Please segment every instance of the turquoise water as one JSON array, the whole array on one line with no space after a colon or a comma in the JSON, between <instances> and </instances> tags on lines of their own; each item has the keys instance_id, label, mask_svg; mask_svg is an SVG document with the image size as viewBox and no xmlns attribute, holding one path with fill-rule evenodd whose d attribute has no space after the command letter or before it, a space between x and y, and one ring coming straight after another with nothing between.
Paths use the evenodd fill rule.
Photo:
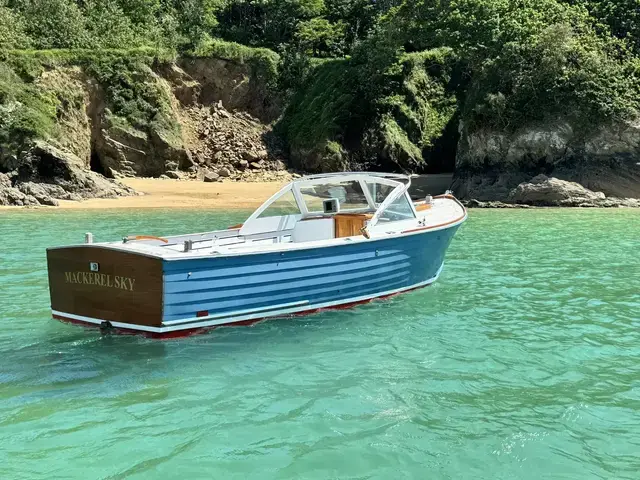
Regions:
<instances>
[{"instance_id":1,"label":"turquoise water","mask_svg":"<svg viewBox=\"0 0 640 480\"><path fill-rule=\"evenodd\" d=\"M226 328L182 340L159 341L127 336L101 336L95 331L62 324L49 319L44 248L82 240L85 231L92 231L98 241L116 239L128 234L172 234L224 227L244 219L244 212L214 213L203 211L66 211L0 211L0 479L64 478L91 479L211 478L490 479L638 479L640 473L640 211L629 210L473 211L451 245L442 277L433 287L353 309L267 322L251 327Z\"/></svg>"}]
</instances>

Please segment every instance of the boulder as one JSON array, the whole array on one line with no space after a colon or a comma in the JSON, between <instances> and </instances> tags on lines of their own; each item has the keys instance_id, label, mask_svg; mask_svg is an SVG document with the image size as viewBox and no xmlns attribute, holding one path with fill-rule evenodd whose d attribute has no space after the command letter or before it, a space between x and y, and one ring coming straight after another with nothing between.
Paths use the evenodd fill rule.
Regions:
<instances>
[{"instance_id":1,"label":"boulder","mask_svg":"<svg viewBox=\"0 0 640 480\"><path fill-rule=\"evenodd\" d=\"M346 152L342 146L336 142L332 141L327 141L309 148L297 147L291 149L291 158L292 166L303 171L325 173L343 171L348 168L348 162L346 156Z\"/></svg>"},{"instance_id":2,"label":"boulder","mask_svg":"<svg viewBox=\"0 0 640 480\"><path fill-rule=\"evenodd\" d=\"M175 171L168 171L165 173L166 177L167 177L171 179L179 179L181 178L181 174L179 172Z\"/></svg>"},{"instance_id":3,"label":"boulder","mask_svg":"<svg viewBox=\"0 0 640 480\"><path fill-rule=\"evenodd\" d=\"M24 194L33 196L41 205L54 206L58 206L59 202L49 194L53 191L57 193L59 197L63 196L67 198L68 194L62 188L56 185L51 185L51 190L45 186L48 184L38 184L31 182L26 182L18 185L18 189Z\"/></svg>"},{"instance_id":4,"label":"boulder","mask_svg":"<svg viewBox=\"0 0 640 480\"><path fill-rule=\"evenodd\" d=\"M222 177L226 178L230 177L231 173L229 169L227 168L222 168L217 172L220 177Z\"/></svg>"},{"instance_id":5,"label":"boulder","mask_svg":"<svg viewBox=\"0 0 640 480\"><path fill-rule=\"evenodd\" d=\"M216 173L212 172L209 172L205 173L203 178L204 182L216 182L218 181L220 177L221 176Z\"/></svg>"},{"instance_id":6,"label":"boulder","mask_svg":"<svg viewBox=\"0 0 640 480\"><path fill-rule=\"evenodd\" d=\"M533 178L529 181L520 184L510 192L508 198L509 202L543 206L597 206L606 198L603 192L594 192L577 183L562 180L541 174Z\"/></svg>"},{"instance_id":7,"label":"boulder","mask_svg":"<svg viewBox=\"0 0 640 480\"><path fill-rule=\"evenodd\" d=\"M26 194L6 183L4 179L0 178L0 206L36 206L40 204L35 197Z\"/></svg>"},{"instance_id":8,"label":"boulder","mask_svg":"<svg viewBox=\"0 0 640 480\"><path fill-rule=\"evenodd\" d=\"M75 155L61 150L41 141L37 141L23 158L15 176L13 180L14 186L24 185L23 190L61 199L98 198L110 198L121 196L136 195L135 191L112 179L108 179L97 173L86 169L82 166L83 162Z\"/></svg>"},{"instance_id":9,"label":"boulder","mask_svg":"<svg viewBox=\"0 0 640 480\"><path fill-rule=\"evenodd\" d=\"M173 171L178 170L179 166L178 162L172 161L167 161L165 165L166 170L169 171Z\"/></svg>"},{"instance_id":10,"label":"boulder","mask_svg":"<svg viewBox=\"0 0 640 480\"><path fill-rule=\"evenodd\" d=\"M183 170L188 170L191 168L196 166L196 163L190 151L186 150L185 149L184 154L181 158L181 162L180 167Z\"/></svg>"}]
</instances>

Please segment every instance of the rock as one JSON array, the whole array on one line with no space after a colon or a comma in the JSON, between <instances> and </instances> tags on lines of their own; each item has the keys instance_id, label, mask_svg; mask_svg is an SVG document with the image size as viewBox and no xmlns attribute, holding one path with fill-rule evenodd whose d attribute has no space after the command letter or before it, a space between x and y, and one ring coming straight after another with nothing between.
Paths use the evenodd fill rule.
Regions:
<instances>
[{"instance_id":1,"label":"rock","mask_svg":"<svg viewBox=\"0 0 640 480\"><path fill-rule=\"evenodd\" d=\"M79 194L73 193L67 193L67 197L64 199L72 201L76 201L78 202L83 200L83 199Z\"/></svg>"},{"instance_id":2,"label":"rock","mask_svg":"<svg viewBox=\"0 0 640 480\"><path fill-rule=\"evenodd\" d=\"M170 179L180 179L182 178L180 173L176 171L167 171L165 175Z\"/></svg>"},{"instance_id":3,"label":"rock","mask_svg":"<svg viewBox=\"0 0 640 480\"><path fill-rule=\"evenodd\" d=\"M158 70L161 75L170 82L173 93L178 100L183 105L191 105L197 102L200 95L201 89L200 83L196 81L177 65L173 63L163 63L158 66Z\"/></svg>"},{"instance_id":4,"label":"rock","mask_svg":"<svg viewBox=\"0 0 640 480\"><path fill-rule=\"evenodd\" d=\"M71 199L71 195L75 195L75 198L110 198L119 196L136 195L135 191L113 180L107 179L100 175L84 168L82 160L69 152L65 152L42 141L36 141L30 150L23 158L13 181L14 185L24 184L31 182L38 184L45 189L45 194L54 198ZM34 188L27 185L28 189Z\"/></svg>"},{"instance_id":5,"label":"rock","mask_svg":"<svg viewBox=\"0 0 640 480\"><path fill-rule=\"evenodd\" d=\"M250 165L251 168L257 170L259 170L263 168L263 166L261 163L257 162L251 162Z\"/></svg>"},{"instance_id":6,"label":"rock","mask_svg":"<svg viewBox=\"0 0 640 480\"><path fill-rule=\"evenodd\" d=\"M242 170L244 170L249 167L249 163L245 160L241 160L237 163L237 167Z\"/></svg>"},{"instance_id":7,"label":"rock","mask_svg":"<svg viewBox=\"0 0 640 480\"><path fill-rule=\"evenodd\" d=\"M472 199L470 200L463 200L462 203L468 208L532 208L532 205L520 204L509 204L502 202L497 201L485 202L480 201L476 199Z\"/></svg>"},{"instance_id":8,"label":"rock","mask_svg":"<svg viewBox=\"0 0 640 480\"><path fill-rule=\"evenodd\" d=\"M563 181L576 182L592 192L602 192L609 197L640 197L640 165L636 165L640 152L640 120L608 123L586 130L584 126L566 118L558 118L550 121L523 126L516 131L505 131L460 124L461 133L456 161L456 171L453 187L458 198L474 198L484 201L506 201L512 190L536 173L542 173Z\"/></svg>"},{"instance_id":9,"label":"rock","mask_svg":"<svg viewBox=\"0 0 640 480\"><path fill-rule=\"evenodd\" d=\"M35 197L26 194L20 191L19 189L9 186L8 187L4 181L0 185L0 206L36 206L40 204Z\"/></svg>"},{"instance_id":10,"label":"rock","mask_svg":"<svg viewBox=\"0 0 640 480\"><path fill-rule=\"evenodd\" d=\"M216 173L212 172L209 172L205 173L203 178L204 182L216 182L218 181L220 177L221 176Z\"/></svg>"},{"instance_id":11,"label":"rock","mask_svg":"<svg viewBox=\"0 0 640 480\"><path fill-rule=\"evenodd\" d=\"M227 168L220 168L222 169L218 170L218 175L225 178L230 177L231 173L229 169Z\"/></svg>"},{"instance_id":12,"label":"rock","mask_svg":"<svg viewBox=\"0 0 640 480\"><path fill-rule=\"evenodd\" d=\"M243 158L248 161L251 162L256 162L260 160L266 159L268 156L268 152L264 149L260 149L262 150L255 151L249 150L244 152L243 154Z\"/></svg>"},{"instance_id":13,"label":"rock","mask_svg":"<svg viewBox=\"0 0 640 480\"><path fill-rule=\"evenodd\" d=\"M193 167L197 165L193 158L190 151L186 150L184 151L185 155L182 158L182 160L179 166L181 170L188 170Z\"/></svg>"},{"instance_id":14,"label":"rock","mask_svg":"<svg viewBox=\"0 0 640 480\"><path fill-rule=\"evenodd\" d=\"M508 198L510 202L542 206L581 206L592 205L597 206L605 199L605 195L601 192L594 192L585 188L578 183L566 181L551 177L551 178L541 174L533 178L528 182L523 182L510 192Z\"/></svg>"},{"instance_id":15,"label":"rock","mask_svg":"<svg viewBox=\"0 0 640 480\"><path fill-rule=\"evenodd\" d=\"M51 185L52 188L47 188L47 184L38 184L31 182L26 182L18 185L18 189L24 194L33 196L37 200L39 204L51 206L58 206L59 202L51 196L50 192L54 192L60 197L66 197L67 193L60 187L56 185Z\"/></svg>"},{"instance_id":16,"label":"rock","mask_svg":"<svg viewBox=\"0 0 640 480\"><path fill-rule=\"evenodd\" d=\"M174 171L178 170L179 166L178 162L173 161L169 161L165 164L167 172L168 171Z\"/></svg>"},{"instance_id":17,"label":"rock","mask_svg":"<svg viewBox=\"0 0 640 480\"><path fill-rule=\"evenodd\" d=\"M163 174L159 176L159 178L165 180L169 179L169 177L165 174Z\"/></svg>"},{"instance_id":18,"label":"rock","mask_svg":"<svg viewBox=\"0 0 640 480\"><path fill-rule=\"evenodd\" d=\"M12 186L11 180L9 176L1 172L0 173L0 187L9 188Z\"/></svg>"},{"instance_id":19,"label":"rock","mask_svg":"<svg viewBox=\"0 0 640 480\"><path fill-rule=\"evenodd\" d=\"M3 159L1 155L0 156L0 168L4 169L5 170L10 171L14 170L18 168L20 162L19 161L18 156L12 154Z\"/></svg>"}]
</instances>

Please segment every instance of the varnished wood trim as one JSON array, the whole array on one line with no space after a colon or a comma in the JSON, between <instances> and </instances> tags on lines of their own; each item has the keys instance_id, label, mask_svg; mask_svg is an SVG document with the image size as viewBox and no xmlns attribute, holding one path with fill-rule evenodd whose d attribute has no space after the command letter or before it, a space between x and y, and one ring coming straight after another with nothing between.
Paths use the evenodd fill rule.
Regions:
<instances>
[{"instance_id":1,"label":"varnished wood trim","mask_svg":"<svg viewBox=\"0 0 640 480\"><path fill-rule=\"evenodd\" d=\"M403 234L416 232L434 229L450 225L461 221L465 218L466 214L454 220L444 223L431 226L423 227L414 229L406 230L402 232Z\"/></svg>"},{"instance_id":2,"label":"varnished wood trim","mask_svg":"<svg viewBox=\"0 0 640 480\"><path fill-rule=\"evenodd\" d=\"M95 247L88 245L48 250L47 255L50 295L52 310L88 317L99 318L108 321L148 326L160 326L162 322L163 298L163 280L162 261L134 253ZM91 263L98 263L98 271L91 271Z\"/></svg>"},{"instance_id":3,"label":"varnished wood trim","mask_svg":"<svg viewBox=\"0 0 640 480\"><path fill-rule=\"evenodd\" d=\"M414 205L417 212L423 211L430 210L432 207L432 205L428 204L416 204L418 205Z\"/></svg>"}]
</instances>

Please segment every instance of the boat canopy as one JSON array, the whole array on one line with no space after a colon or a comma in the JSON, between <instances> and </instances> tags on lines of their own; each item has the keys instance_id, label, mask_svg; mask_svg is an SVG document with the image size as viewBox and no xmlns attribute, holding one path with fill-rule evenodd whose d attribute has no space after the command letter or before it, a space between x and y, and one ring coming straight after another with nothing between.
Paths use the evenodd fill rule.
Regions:
<instances>
[{"instance_id":1,"label":"boat canopy","mask_svg":"<svg viewBox=\"0 0 640 480\"><path fill-rule=\"evenodd\" d=\"M347 172L313 175L294 180L270 198L247 219L239 233L243 235L262 229L267 218L278 219L285 224L279 225L279 229L286 229L289 223L293 224L302 219L331 216L338 214L372 214L368 224L371 228L380 222L389 222L416 218L415 208L407 192L411 184L411 177L407 175L360 172Z\"/></svg>"}]
</instances>

